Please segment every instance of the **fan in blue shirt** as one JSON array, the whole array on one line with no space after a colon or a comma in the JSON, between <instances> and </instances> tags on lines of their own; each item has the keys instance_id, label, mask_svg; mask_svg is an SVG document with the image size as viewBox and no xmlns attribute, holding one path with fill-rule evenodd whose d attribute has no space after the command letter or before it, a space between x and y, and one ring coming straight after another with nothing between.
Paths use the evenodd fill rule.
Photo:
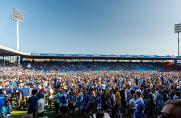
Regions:
<instances>
[{"instance_id":1,"label":"fan in blue shirt","mask_svg":"<svg viewBox=\"0 0 181 118\"><path fill-rule=\"evenodd\" d=\"M29 96L30 95L29 92L30 88L28 87L23 87L21 90L23 94L23 96Z\"/></svg>"}]
</instances>

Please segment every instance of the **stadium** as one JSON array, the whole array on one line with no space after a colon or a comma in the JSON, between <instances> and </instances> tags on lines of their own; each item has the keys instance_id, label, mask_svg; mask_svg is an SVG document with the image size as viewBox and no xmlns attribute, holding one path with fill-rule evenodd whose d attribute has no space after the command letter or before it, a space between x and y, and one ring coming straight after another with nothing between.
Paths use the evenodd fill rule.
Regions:
<instances>
[{"instance_id":1,"label":"stadium","mask_svg":"<svg viewBox=\"0 0 181 118\"><path fill-rule=\"evenodd\" d=\"M48 90L70 90L70 93L76 93L73 89L81 91L83 96L86 88L90 96L93 94L94 89L101 90L103 95L105 90L111 90L109 84L115 81L116 87L114 88L112 84L112 90L116 91L119 90L121 99L120 103L121 105L128 104L131 98L129 91L134 93L133 85L134 81L136 81L137 85L141 87L145 87L145 91L152 89L155 89L160 91L159 95L163 95L162 99L156 98L155 100L156 104L147 102L149 105L156 105L144 109L152 109L144 113L148 116L152 118L159 114L156 110L161 109L158 105L159 100L163 100L162 103L169 99L175 99L180 96L177 91L178 86L176 86L181 81L177 81L181 78L180 72L181 72L180 58L176 56L138 55L102 55L80 54L66 54L32 53L27 53L19 51L1 45L0 51L1 59L1 79L2 83L1 88L5 88L6 92L6 95L11 96L12 92L9 90L13 90L7 86L9 86L17 81L13 88L17 86L21 87L22 98L16 99L22 101L20 102L13 101L13 109L17 109L13 113L15 117L21 116L22 117L29 117L26 115L26 111L18 113L20 109L22 110L26 104L25 94L27 90L27 86L31 87L38 87L39 92L42 91L46 91L47 93L41 92L45 94L49 93ZM127 118L132 117L129 110L129 106L125 105L126 106L120 106L119 110L111 111L107 108L102 106L105 112L109 114L107 117L105 113L105 117ZM51 110L55 105L55 113L49 112L45 112L44 115L45 117L60 117L62 114L59 116L59 112L66 113L60 110L60 111L57 110L56 103L52 103L54 100L52 94L48 98L44 99L48 101L44 109ZM76 106L76 100L71 100L75 102L72 107L70 103L68 116L77 118L77 111L74 111L74 107L80 110L81 117L85 117L85 114L81 109L80 106ZM74 84L81 84L75 80L84 82L83 83L88 87L82 88L80 85L77 89ZM90 88L92 84L88 82L91 81L100 83L98 84L93 83L93 85L101 88ZM90 110L88 114L86 114L86 117L92 116L94 112ZM127 96L126 101L122 100L126 95L122 93L123 91L127 92ZM173 97L174 98L164 98L165 93ZM60 80L67 82L62 85L56 85L60 83ZM79 79L84 77L88 79L85 80ZM122 89L121 86L124 86L128 89ZM71 82L74 86L68 86ZM52 89L47 89L49 88L52 83ZM110 80L110 78L114 78L114 81ZM163 85L158 85L160 81ZM97 105L93 105L96 110ZM156 79L158 83L154 83ZM149 81L153 83L149 85ZM160 89L164 89L161 93ZM176 92L170 93L172 90ZM149 94L145 93L145 97ZM169 89L170 87L174 87L170 90ZM132 77L136 79L133 81ZM19 92L15 94L18 96ZM107 106L111 106L111 101L109 105ZM172 86L171 83L176 87ZM17 61L20 60L20 63Z\"/></svg>"},{"instance_id":2,"label":"stadium","mask_svg":"<svg viewBox=\"0 0 181 118\"><path fill-rule=\"evenodd\" d=\"M89 66L83 65L90 62L90 65L96 64L100 65L104 62L105 66L110 63L111 64L131 64L138 64L138 67L133 69L134 70L120 69L114 69L116 70L107 69L99 70L102 71L122 71L144 71L142 72L151 71L180 71L180 61L181 61L180 57L176 56L167 56L147 55L108 55L88 54L66 54L38 53L28 53L22 52L3 46L1 46L0 51L1 58L1 62L4 62L4 67L6 66L6 62L9 63L13 62L17 64L18 66L18 58L20 58L20 66L21 64L25 66L26 63L28 67L29 65L30 67L32 63L45 63L43 64L50 63L67 63L67 64L71 63L76 65L76 62L85 66L83 70L81 71L89 71ZM144 68L144 66L139 68L139 64L140 65L145 63L146 64L157 65L161 65L166 67L161 69L155 68L149 68ZM75 71L81 70L80 69L76 70L75 68L74 72ZM94 69L92 70L98 71L99 69L98 70Z\"/></svg>"},{"instance_id":3,"label":"stadium","mask_svg":"<svg viewBox=\"0 0 181 118\"><path fill-rule=\"evenodd\" d=\"M41 1L37 2L43 6L34 6L26 1L26 6L23 2L11 3L22 6L29 14L25 30L22 34L22 40L27 40L23 43L20 43L19 32L19 24L24 22L24 11L14 8L12 10L11 19L16 22L16 49L0 45L0 118L181 118L181 60L179 42L179 34L181 31L181 24L174 24L174 30L178 37L178 56L175 56L175 46L166 41L172 36L160 24L167 26L168 22L164 21L157 22L162 17L157 16L158 20L146 18L148 13L151 17L156 13L143 7L145 5L134 3L140 6L140 10L135 7L131 8L127 2L127 7L122 6L116 2L106 3L102 6L103 2L97 2L93 5L89 3L85 2L85 6L76 4L75 6L68 2L59 1L60 4L46 2L44 7ZM56 52L59 48L63 50L67 49L74 50L79 49L74 53L68 53L65 51ZM133 11L140 11L135 15L142 16L138 13L143 13L144 19L140 19L134 15ZM121 50L127 49L126 53L130 52L129 48L135 51L131 54L122 54ZM95 53L88 52L84 54L84 49L88 49L89 47L91 51L95 48ZM5 33L8 28L4 28L0 33L7 35L8 38L13 38ZM47 53L40 53L38 49L49 50ZM155 52L161 53L165 51L164 55L151 55ZM97 49L109 50L107 54L102 52ZM118 17L122 8L125 14ZM147 55L142 53L150 50L151 54ZM165 42L160 37L165 34L169 36L164 37ZM153 37L153 45L149 44L151 37ZM134 26L139 26L134 31L130 30ZM141 50L140 55L136 55L137 49ZM131 12L124 11L129 6ZM165 31L164 34L158 34L161 30ZM63 3L69 7L63 6L59 7ZM84 43L80 38L86 38ZM23 49L20 50L20 44L22 44ZM36 51L23 51L36 49ZM167 50L170 55L165 55ZM2 8L0 6L0 18ZM150 36L147 32L153 32ZM174 47L173 52L169 50ZM14 31L10 32L13 36ZM154 28L150 29L153 24ZM11 39L10 43L14 44ZM7 5L11 6L7 1ZM50 4L54 4L53 8ZM132 39L136 39L132 43ZM129 40L126 44L125 40ZM114 51L118 53L112 54ZM148 23L146 26L144 23ZM27 27L31 27L29 30ZM36 38L29 41L32 38ZM168 18L167 14L165 17Z\"/></svg>"}]
</instances>

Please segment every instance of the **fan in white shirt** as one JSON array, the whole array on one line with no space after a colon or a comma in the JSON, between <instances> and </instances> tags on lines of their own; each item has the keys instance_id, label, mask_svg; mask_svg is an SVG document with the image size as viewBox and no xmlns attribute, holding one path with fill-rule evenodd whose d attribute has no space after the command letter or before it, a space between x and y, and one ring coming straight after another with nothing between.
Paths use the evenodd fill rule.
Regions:
<instances>
[{"instance_id":1,"label":"fan in white shirt","mask_svg":"<svg viewBox=\"0 0 181 118\"><path fill-rule=\"evenodd\" d=\"M43 115L45 110L44 107L45 109L45 104L44 95L42 94L38 94L39 100L37 102L37 112L39 117L43 117Z\"/></svg>"}]
</instances>

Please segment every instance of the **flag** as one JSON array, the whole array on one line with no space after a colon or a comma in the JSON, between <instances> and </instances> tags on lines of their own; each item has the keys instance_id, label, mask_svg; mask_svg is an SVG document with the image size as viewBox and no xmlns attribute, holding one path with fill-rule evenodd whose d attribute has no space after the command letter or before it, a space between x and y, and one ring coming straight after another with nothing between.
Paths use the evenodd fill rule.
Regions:
<instances>
[{"instance_id":1,"label":"flag","mask_svg":"<svg viewBox=\"0 0 181 118\"><path fill-rule=\"evenodd\" d=\"M28 69L31 68L31 64L29 63L27 66Z\"/></svg>"}]
</instances>

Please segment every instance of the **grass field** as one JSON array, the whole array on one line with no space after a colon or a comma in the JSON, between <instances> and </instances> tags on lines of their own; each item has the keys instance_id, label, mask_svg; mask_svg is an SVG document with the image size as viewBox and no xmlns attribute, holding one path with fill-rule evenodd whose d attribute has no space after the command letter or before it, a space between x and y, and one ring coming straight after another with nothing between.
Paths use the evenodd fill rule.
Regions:
<instances>
[{"instance_id":1,"label":"grass field","mask_svg":"<svg viewBox=\"0 0 181 118\"><path fill-rule=\"evenodd\" d=\"M18 111L20 110L13 110L12 113L12 118L22 118L20 117L24 115L27 114L27 111L23 110ZM44 116L48 116L48 118L54 118L55 113L54 112L53 110L49 110L45 112Z\"/></svg>"},{"instance_id":2,"label":"grass field","mask_svg":"<svg viewBox=\"0 0 181 118\"><path fill-rule=\"evenodd\" d=\"M18 111L20 110L13 110L12 113L12 118L22 118L20 117L24 115L27 114L27 111L23 110ZM53 109L47 109L47 110L44 115L45 116L47 116L49 118L55 118L55 113ZM82 118L83 116L79 114L72 114L71 113L70 118Z\"/></svg>"},{"instance_id":3,"label":"grass field","mask_svg":"<svg viewBox=\"0 0 181 118\"><path fill-rule=\"evenodd\" d=\"M13 110L12 113L12 118L20 118L21 116L26 114L28 112L26 111L21 111Z\"/></svg>"},{"instance_id":4,"label":"grass field","mask_svg":"<svg viewBox=\"0 0 181 118\"><path fill-rule=\"evenodd\" d=\"M27 110L15 110L15 106L14 108L13 106L14 110L11 112L12 118L20 118L24 115L27 114ZM55 110L54 108L49 108L45 107L46 111L44 114L44 116L47 116L49 118L55 118L56 117ZM83 114L75 113L71 113L73 114L70 114L69 118L84 118ZM15 104L15 98L13 98L13 104ZM60 116L57 117L60 118L61 118L61 114ZM51 105L54 106L54 104Z\"/></svg>"}]
</instances>

